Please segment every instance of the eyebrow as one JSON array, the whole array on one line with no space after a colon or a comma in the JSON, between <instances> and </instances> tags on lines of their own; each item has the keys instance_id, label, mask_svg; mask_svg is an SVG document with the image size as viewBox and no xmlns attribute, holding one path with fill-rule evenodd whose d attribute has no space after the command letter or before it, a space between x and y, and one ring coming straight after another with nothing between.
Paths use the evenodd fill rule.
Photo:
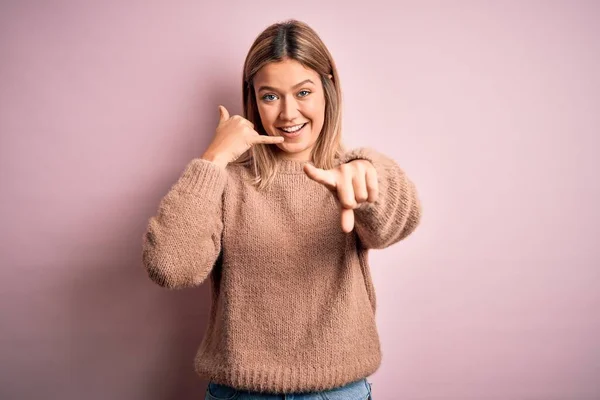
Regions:
<instances>
[{"instance_id":1,"label":"eyebrow","mask_svg":"<svg viewBox=\"0 0 600 400\"><path fill-rule=\"evenodd\" d=\"M293 86L292 88L296 88L303 85L307 83L310 83L314 85L314 83L312 80L308 79L305 80ZM279 91L277 89L270 86L261 86L258 90L258 92L265 90L275 91Z\"/></svg>"}]
</instances>

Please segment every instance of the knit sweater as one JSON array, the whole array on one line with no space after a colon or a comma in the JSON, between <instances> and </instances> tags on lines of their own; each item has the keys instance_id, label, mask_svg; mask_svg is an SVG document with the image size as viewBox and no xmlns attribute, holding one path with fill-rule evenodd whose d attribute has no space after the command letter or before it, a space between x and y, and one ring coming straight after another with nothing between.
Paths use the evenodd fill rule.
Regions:
<instances>
[{"instance_id":1,"label":"knit sweater","mask_svg":"<svg viewBox=\"0 0 600 400\"><path fill-rule=\"evenodd\" d=\"M369 160L376 168L379 186L378 200L373 203L362 203L355 211L355 226L351 233L343 233L341 226L341 207L334 192L304 174L302 161L280 160L280 168L269 188L261 192L247 181L252 177L250 164L230 164L225 168L199 158L191 161L160 203L157 214L150 218L143 242L143 262L150 278L159 285L169 288L195 287L208 279L211 290L211 305L206 331L195 358L195 370L202 378L244 390L277 393L292 393L328 390L371 375L379 368L382 357L375 317L376 299L368 262L368 249L383 249L403 239L413 231L419 223L421 210L415 187L395 161L372 149L359 148L344 153L337 164L359 159Z\"/></svg>"}]
</instances>

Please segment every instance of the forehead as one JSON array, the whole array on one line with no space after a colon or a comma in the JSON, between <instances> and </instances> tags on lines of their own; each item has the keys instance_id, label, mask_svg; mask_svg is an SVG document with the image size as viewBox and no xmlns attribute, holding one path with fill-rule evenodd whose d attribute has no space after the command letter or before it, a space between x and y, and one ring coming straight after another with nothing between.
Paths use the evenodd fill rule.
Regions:
<instances>
[{"instance_id":1,"label":"forehead","mask_svg":"<svg viewBox=\"0 0 600 400\"><path fill-rule=\"evenodd\" d=\"M289 59L277 62L271 62L263 66L256 74L254 80L254 86L257 88L263 85L267 85L283 89L287 89L307 79L311 79L315 83L319 81L320 78L317 72L309 68L307 68L297 61Z\"/></svg>"}]
</instances>

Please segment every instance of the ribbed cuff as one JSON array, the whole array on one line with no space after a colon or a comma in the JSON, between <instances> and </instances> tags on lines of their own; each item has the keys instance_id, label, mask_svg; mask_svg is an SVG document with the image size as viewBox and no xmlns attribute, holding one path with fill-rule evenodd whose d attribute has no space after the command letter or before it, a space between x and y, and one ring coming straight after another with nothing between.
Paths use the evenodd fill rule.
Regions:
<instances>
[{"instance_id":1,"label":"ribbed cuff","mask_svg":"<svg viewBox=\"0 0 600 400\"><path fill-rule=\"evenodd\" d=\"M353 149L343 154L340 158L340 164L346 163L351 161L360 159L367 160L377 166L376 164L385 164L390 161L388 158L381 154L377 151L371 148L365 147Z\"/></svg>"},{"instance_id":2,"label":"ribbed cuff","mask_svg":"<svg viewBox=\"0 0 600 400\"><path fill-rule=\"evenodd\" d=\"M226 185L227 179L227 173L224 168L209 161L203 159L195 158L187 165L183 173L175 184L173 188L179 191L204 196L211 193L222 194Z\"/></svg>"}]
</instances>

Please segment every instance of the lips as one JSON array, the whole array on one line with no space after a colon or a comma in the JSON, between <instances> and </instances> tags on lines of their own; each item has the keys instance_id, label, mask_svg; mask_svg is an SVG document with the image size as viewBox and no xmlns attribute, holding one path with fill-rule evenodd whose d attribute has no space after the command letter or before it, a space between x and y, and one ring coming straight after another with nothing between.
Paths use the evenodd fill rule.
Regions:
<instances>
[{"instance_id":1,"label":"lips","mask_svg":"<svg viewBox=\"0 0 600 400\"><path fill-rule=\"evenodd\" d=\"M292 126L287 127L285 128L299 127L298 129L291 131L287 131L282 128L284 127L277 127L278 130L284 133L289 135L293 135L294 133L298 132L304 128L307 123L302 123L304 124L299 124Z\"/></svg>"},{"instance_id":2,"label":"lips","mask_svg":"<svg viewBox=\"0 0 600 400\"><path fill-rule=\"evenodd\" d=\"M287 139L294 140L298 139L302 134L303 136L304 128L308 123L304 123L300 128L295 131L291 132L287 132L280 128L276 128L279 132L279 134Z\"/></svg>"}]
</instances>

